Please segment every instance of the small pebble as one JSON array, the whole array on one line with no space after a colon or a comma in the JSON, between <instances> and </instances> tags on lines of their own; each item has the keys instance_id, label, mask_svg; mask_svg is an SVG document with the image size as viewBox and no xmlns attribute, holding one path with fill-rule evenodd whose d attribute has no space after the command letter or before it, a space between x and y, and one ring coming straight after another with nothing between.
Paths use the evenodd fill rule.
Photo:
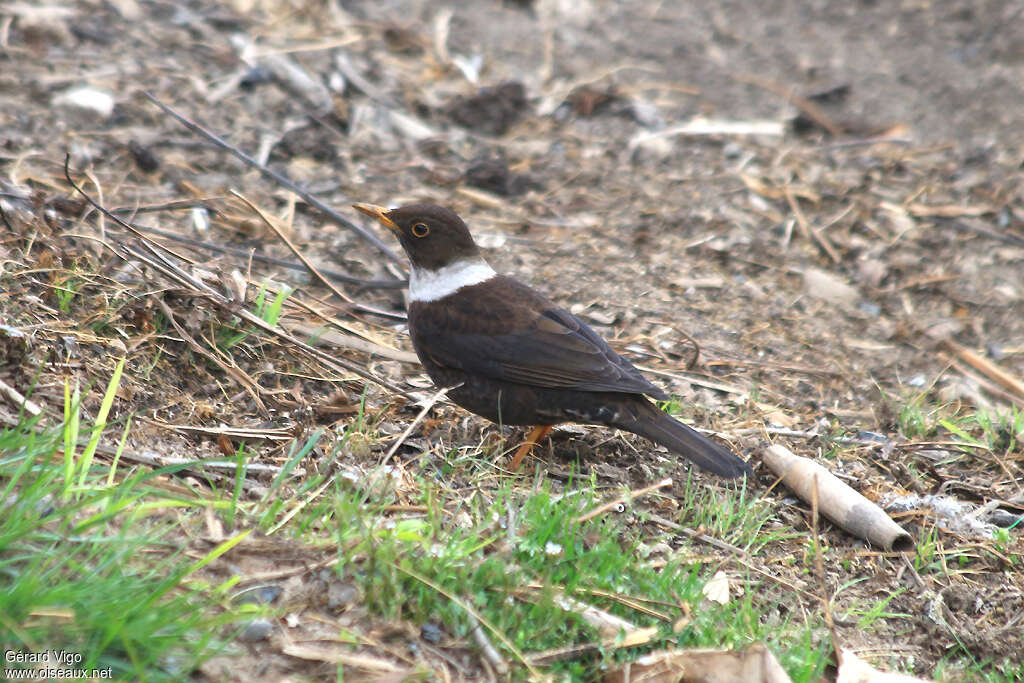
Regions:
<instances>
[{"instance_id":1,"label":"small pebble","mask_svg":"<svg viewBox=\"0 0 1024 683\"><path fill-rule=\"evenodd\" d=\"M105 119L112 115L115 105L114 97L109 93L89 87L76 87L65 91L55 96L52 101L53 106L61 108L77 109L95 114Z\"/></svg>"},{"instance_id":2,"label":"small pebble","mask_svg":"<svg viewBox=\"0 0 1024 683\"><path fill-rule=\"evenodd\" d=\"M282 587L272 584L257 586L247 589L234 598L233 602L236 604L271 604L279 598L283 591Z\"/></svg>"},{"instance_id":3,"label":"small pebble","mask_svg":"<svg viewBox=\"0 0 1024 683\"><path fill-rule=\"evenodd\" d=\"M885 435L865 430L859 430L856 434L856 439L864 441L870 441L882 444L888 443L888 439Z\"/></svg>"},{"instance_id":4,"label":"small pebble","mask_svg":"<svg viewBox=\"0 0 1024 683\"><path fill-rule=\"evenodd\" d=\"M274 629L274 625L269 619L263 618L258 618L249 623L239 636L239 639L246 642L256 642L266 640L272 633Z\"/></svg>"},{"instance_id":5,"label":"small pebble","mask_svg":"<svg viewBox=\"0 0 1024 683\"><path fill-rule=\"evenodd\" d=\"M868 301L861 301L858 305L859 310L872 317L877 317L880 313L881 309L879 305Z\"/></svg>"},{"instance_id":6,"label":"small pebble","mask_svg":"<svg viewBox=\"0 0 1024 683\"><path fill-rule=\"evenodd\" d=\"M1016 525L1024 525L1024 515L1012 513L999 509L995 509L990 515L990 521L997 526L1004 528L1012 527Z\"/></svg>"},{"instance_id":7,"label":"small pebble","mask_svg":"<svg viewBox=\"0 0 1024 683\"><path fill-rule=\"evenodd\" d=\"M425 622L421 628L421 637L429 643L435 644L439 643L443 635L443 630L440 625L435 622Z\"/></svg>"},{"instance_id":8,"label":"small pebble","mask_svg":"<svg viewBox=\"0 0 1024 683\"><path fill-rule=\"evenodd\" d=\"M338 609L347 605L353 602L357 596L357 592L355 588L352 584L335 580L329 584L327 595L328 599L328 607L332 609Z\"/></svg>"}]
</instances>

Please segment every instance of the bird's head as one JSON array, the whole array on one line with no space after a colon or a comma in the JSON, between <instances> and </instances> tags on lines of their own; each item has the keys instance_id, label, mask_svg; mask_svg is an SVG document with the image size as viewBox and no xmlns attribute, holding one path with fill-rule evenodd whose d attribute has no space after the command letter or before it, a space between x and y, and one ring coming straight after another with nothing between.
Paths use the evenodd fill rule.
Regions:
<instances>
[{"instance_id":1,"label":"bird's head","mask_svg":"<svg viewBox=\"0 0 1024 683\"><path fill-rule=\"evenodd\" d=\"M353 204L355 209L375 219L395 233L415 270L428 271L437 271L462 261L480 261L480 252L463 220L452 211L444 207L428 204L414 204L393 209L367 204Z\"/></svg>"}]
</instances>

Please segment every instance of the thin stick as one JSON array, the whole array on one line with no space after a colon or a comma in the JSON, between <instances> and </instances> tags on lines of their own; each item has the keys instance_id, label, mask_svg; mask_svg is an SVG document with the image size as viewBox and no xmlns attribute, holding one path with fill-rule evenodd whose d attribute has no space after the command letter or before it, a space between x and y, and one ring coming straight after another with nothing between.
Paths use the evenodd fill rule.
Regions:
<instances>
[{"instance_id":1,"label":"thin stick","mask_svg":"<svg viewBox=\"0 0 1024 683\"><path fill-rule=\"evenodd\" d=\"M487 637L479 621L474 619L474 625L471 630L471 634L474 640L480 648L486 659L491 662L497 672L502 675L508 673L508 664Z\"/></svg>"},{"instance_id":2,"label":"thin stick","mask_svg":"<svg viewBox=\"0 0 1024 683\"><path fill-rule=\"evenodd\" d=\"M319 210L339 225L353 232L372 245L393 261L398 262L403 261L396 253L372 233L352 222L286 177L272 170L241 150L177 112L148 92L143 92L145 96L158 107L190 130L204 137L216 146L230 153L249 166L258 170L266 177L288 189Z\"/></svg>"},{"instance_id":3,"label":"thin stick","mask_svg":"<svg viewBox=\"0 0 1024 683\"><path fill-rule=\"evenodd\" d=\"M655 627L640 628L625 634L621 638L617 636L599 641L561 647L530 654L530 661L535 664L547 664L552 662L571 658L598 651L605 651L648 644L658 636L659 628Z\"/></svg>"},{"instance_id":4,"label":"thin stick","mask_svg":"<svg viewBox=\"0 0 1024 683\"><path fill-rule=\"evenodd\" d=\"M178 268L164 254L173 252L154 242L132 226L100 205L70 178L69 155L65 159L65 176L69 184L81 194L95 208L139 238L140 248L118 245L117 254L126 261L136 258L143 261L179 285L188 285L194 289L193 295L204 296L224 312L236 316L285 341L337 371L339 367L398 394L415 399L411 393L372 373L358 365L339 356L333 357L303 342L276 326L271 325L258 316L244 309L240 309L231 301L208 285ZM142 253L143 247L149 254Z\"/></svg>"},{"instance_id":5,"label":"thin stick","mask_svg":"<svg viewBox=\"0 0 1024 683\"><path fill-rule=\"evenodd\" d=\"M428 578L421 575L396 563L392 563L392 567L429 587L447 598L460 607L495 635L498 639L522 664L526 666L534 680L540 679L540 673L510 639L475 609L472 605L456 596Z\"/></svg>"},{"instance_id":6,"label":"thin stick","mask_svg":"<svg viewBox=\"0 0 1024 683\"><path fill-rule=\"evenodd\" d=\"M701 353L701 348L697 340L685 331L677 327L675 329L677 333L684 337L687 341L693 345L694 349L694 355L688 362L686 366L686 371L692 371L700 359Z\"/></svg>"},{"instance_id":7,"label":"thin stick","mask_svg":"<svg viewBox=\"0 0 1024 683\"><path fill-rule=\"evenodd\" d=\"M306 270L306 266L294 262L258 253L253 253L247 249L242 249L195 239L169 231L142 225L134 225L139 230L198 248L242 258L252 258L253 260L293 270ZM401 289L407 285L407 281L398 279L386 280L373 280L361 278L330 269L320 269L322 273L331 279L358 286L363 289Z\"/></svg>"},{"instance_id":8,"label":"thin stick","mask_svg":"<svg viewBox=\"0 0 1024 683\"><path fill-rule=\"evenodd\" d=\"M36 403L28 399L14 388L9 385L0 378L0 392L18 408L23 408L34 417L40 414L42 410Z\"/></svg>"},{"instance_id":9,"label":"thin stick","mask_svg":"<svg viewBox=\"0 0 1024 683\"><path fill-rule=\"evenodd\" d=\"M222 470L228 473L236 473L238 466L236 462L229 460L200 460L160 455L150 451L141 451L121 450L120 459L143 464L158 468L180 465L188 465L186 471L204 472L208 469L217 470ZM251 474L279 474L283 468L278 466L254 462L245 464L245 470ZM100 443L97 448L98 453L108 456L113 456L117 454L117 449Z\"/></svg>"},{"instance_id":10,"label":"thin stick","mask_svg":"<svg viewBox=\"0 0 1024 683\"><path fill-rule=\"evenodd\" d=\"M308 505L318 499L323 492L334 482L337 477L337 472L335 472L320 486L310 494L304 495L301 501L284 515L283 518L266 532L268 536L274 533L286 524Z\"/></svg>"},{"instance_id":11,"label":"thin stick","mask_svg":"<svg viewBox=\"0 0 1024 683\"><path fill-rule=\"evenodd\" d=\"M218 355L210 351L197 342L181 325L177 320L172 309L161 297L154 297L165 316L185 343L197 353L213 362L242 385L249 393L262 415L269 415L269 412L263 403L259 395L259 386L254 380L232 362L226 362Z\"/></svg>"},{"instance_id":12,"label":"thin stick","mask_svg":"<svg viewBox=\"0 0 1024 683\"><path fill-rule=\"evenodd\" d=\"M834 137L841 137L845 131L839 126L815 103L809 99L796 94L793 90L774 81L747 74L734 74L733 78L737 81L750 84L780 95L799 108L810 118Z\"/></svg>"},{"instance_id":13,"label":"thin stick","mask_svg":"<svg viewBox=\"0 0 1024 683\"><path fill-rule=\"evenodd\" d=\"M1020 397L1024 398L1024 382L1004 370L985 358L951 340L947 340L943 343L952 352L969 365L1006 389Z\"/></svg>"},{"instance_id":14,"label":"thin stick","mask_svg":"<svg viewBox=\"0 0 1024 683\"><path fill-rule=\"evenodd\" d=\"M796 197L790 189L786 187L785 192L785 196L794 215L803 232L811 237L834 263L839 263L841 259L825 236L821 234L814 227L810 225L799 206Z\"/></svg>"},{"instance_id":15,"label":"thin stick","mask_svg":"<svg viewBox=\"0 0 1024 683\"><path fill-rule=\"evenodd\" d=\"M70 152L66 152L64 167L64 176L69 185L82 195L92 207L141 240L147 245L157 244L149 239L133 225L123 220L111 212L85 192L83 188L72 179L70 173ZM175 252L171 249L162 245L156 245L162 250L173 255L182 261L192 264L192 261L184 256ZM208 289L204 284L203 289ZM106 244L102 239L101 243Z\"/></svg>"},{"instance_id":16,"label":"thin stick","mask_svg":"<svg viewBox=\"0 0 1024 683\"><path fill-rule=\"evenodd\" d=\"M599 506L593 510L578 517L573 521L578 524L587 521L621 505L627 504L633 500L653 491L663 488L672 486L673 482L671 478L666 478L650 486L634 491L629 492L613 500Z\"/></svg>"},{"instance_id":17,"label":"thin stick","mask_svg":"<svg viewBox=\"0 0 1024 683\"><path fill-rule=\"evenodd\" d=\"M822 593L820 597L824 614L826 626L829 630L835 657L839 661L841 648L840 648L827 587L820 543L819 528L819 499L818 476L814 475L813 486L811 500L812 522L812 541L814 552L814 561Z\"/></svg>"},{"instance_id":18,"label":"thin stick","mask_svg":"<svg viewBox=\"0 0 1024 683\"><path fill-rule=\"evenodd\" d=\"M312 574L319 569L331 568L339 562L339 557L335 556L313 563L304 563L298 566L255 573L239 576L238 585L243 586L273 581L277 581L295 576ZM326 553L330 546L318 548Z\"/></svg>"},{"instance_id":19,"label":"thin stick","mask_svg":"<svg viewBox=\"0 0 1024 683\"><path fill-rule=\"evenodd\" d=\"M90 169L85 171L86 175L93 184L96 189L98 200L100 204L104 204L102 187L99 181L95 176ZM105 217L101 214L98 219L98 228L100 239L103 240L106 238L106 226Z\"/></svg>"},{"instance_id":20,"label":"thin stick","mask_svg":"<svg viewBox=\"0 0 1024 683\"><path fill-rule=\"evenodd\" d=\"M701 533L655 514L648 513L647 518L660 525L681 533L688 536L693 540L697 540L722 550L727 551L741 557L745 557L746 553L743 549L716 538Z\"/></svg>"},{"instance_id":21,"label":"thin stick","mask_svg":"<svg viewBox=\"0 0 1024 683\"><path fill-rule=\"evenodd\" d=\"M387 463L416 427L439 400L447 394L447 392L461 385L461 384L443 388L430 397L422 409L416 417L407 427L381 460L378 466L382 466Z\"/></svg>"},{"instance_id":22,"label":"thin stick","mask_svg":"<svg viewBox=\"0 0 1024 683\"><path fill-rule=\"evenodd\" d=\"M260 218L282 241L302 263L310 273L329 289L339 298L351 304L353 300L336 287L326 278L316 268L294 244L273 220L260 208L240 193L232 189L230 192L253 210Z\"/></svg>"},{"instance_id":23,"label":"thin stick","mask_svg":"<svg viewBox=\"0 0 1024 683\"><path fill-rule=\"evenodd\" d=\"M819 597L811 593L780 577L774 575L767 571L748 562L742 558L737 558L737 562L747 569L753 571L768 580L778 584L795 593L799 593L806 599L813 601Z\"/></svg>"},{"instance_id":24,"label":"thin stick","mask_svg":"<svg viewBox=\"0 0 1024 683\"><path fill-rule=\"evenodd\" d=\"M279 328L271 325L258 316L244 309L232 311L237 316L300 349L336 371L340 368L350 371L395 393L414 400L416 398L412 393L401 388L387 380L377 376L360 366L340 356L335 357L305 343Z\"/></svg>"}]
</instances>

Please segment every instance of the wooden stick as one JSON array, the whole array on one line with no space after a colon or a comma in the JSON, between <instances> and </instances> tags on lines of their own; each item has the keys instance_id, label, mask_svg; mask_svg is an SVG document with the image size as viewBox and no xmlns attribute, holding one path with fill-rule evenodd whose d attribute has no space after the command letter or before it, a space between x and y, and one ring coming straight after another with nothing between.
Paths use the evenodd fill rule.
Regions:
<instances>
[{"instance_id":1,"label":"wooden stick","mask_svg":"<svg viewBox=\"0 0 1024 683\"><path fill-rule=\"evenodd\" d=\"M194 247L214 252L227 254L241 258L251 258L256 261L270 264L292 270L306 270L306 266L283 259L229 246L191 238L174 232L153 227L135 224L134 227L139 230ZM361 278L335 270L323 268L319 271L333 280L355 285L362 289L400 289L407 286L407 281L398 279L386 280L374 280ZM112 213L124 212L117 209L111 209ZM189 204L194 205L194 201Z\"/></svg>"},{"instance_id":2,"label":"wooden stick","mask_svg":"<svg viewBox=\"0 0 1024 683\"><path fill-rule=\"evenodd\" d=\"M494 667L497 672L502 675L507 674L509 669L508 664L488 638L480 622L470 615L474 622L474 626L471 630L471 634L474 640L480 648L483 655Z\"/></svg>"},{"instance_id":3,"label":"wooden stick","mask_svg":"<svg viewBox=\"0 0 1024 683\"><path fill-rule=\"evenodd\" d=\"M880 508L833 475L821 465L811 460L796 455L783 446L775 444L769 447L762 454L763 463L781 478L782 482L809 505L817 494L820 512L841 528L850 533L888 551L904 552L913 549L913 539Z\"/></svg>"},{"instance_id":4,"label":"wooden stick","mask_svg":"<svg viewBox=\"0 0 1024 683\"><path fill-rule=\"evenodd\" d=\"M18 408L23 408L34 417L40 414L42 410L36 403L28 399L18 391L0 379L0 394L2 394Z\"/></svg>"},{"instance_id":5,"label":"wooden stick","mask_svg":"<svg viewBox=\"0 0 1024 683\"><path fill-rule=\"evenodd\" d=\"M987 359L951 340L946 340L942 343L953 353L966 363L1008 390L1024 399L1024 382L999 367Z\"/></svg>"},{"instance_id":6,"label":"wooden stick","mask_svg":"<svg viewBox=\"0 0 1024 683\"><path fill-rule=\"evenodd\" d=\"M796 94L792 89L774 81L748 74L736 74L732 77L739 82L747 83L778 94L800 109L810 118L834 137L841 137L844 133L843 128L838 125L815 103L809 99Z\"/></svg>"},{"instance_id":7,"label":"wooden stick","mask_svg":"<svg viewBox=\"0 0 1024 683\"><path fill-rule=\"evenodd\" d=\"M813 227L807 220L799 206L796 197L790 189L786 187L785 196L797 221L804 233L811 237L831 260L835 263L839 263L841 259L826 237Z\"/></svg>"},{"instance_id":8,"label":"wooden stick","mask_svg":"<svg viewBox=\"0 0 1024 683\"><path fill-rule=\"evenodd\" d=\"M731 553L740 557L745 557L746 553L743 549L716 538L706 535L688 527L683 526L666 518L653 514L647 514L647 518L660 525L681 533L693 539Z\"/></svg>"}]
</instances>

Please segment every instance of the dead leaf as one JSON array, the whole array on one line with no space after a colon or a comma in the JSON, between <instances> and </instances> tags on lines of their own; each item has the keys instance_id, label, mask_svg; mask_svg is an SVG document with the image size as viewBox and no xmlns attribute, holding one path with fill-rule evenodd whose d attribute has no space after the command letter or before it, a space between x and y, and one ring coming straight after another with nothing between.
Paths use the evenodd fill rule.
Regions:
<instances>
[{"instance_id":1,"label":"dead leaf","mask_svg":"<svg viewBox=\"0 0 1024 683\"><path fill-rule=\"evenodd\" d=\"M730 596L728 575L722 570L719 570L704 586L702 590L703 595L709 600L723 605L728 603Z\"/></svg>"},{"instance_id":2,"label":"dead leaf","mask_svg":"<svg viewBox=\"0 0 1024 683\"><path fill-rule=\"evenodd\" d=\"M843 649L840 653L840 664L836 683L929 683L929 679L924 679L898 673L884 672L874 668L856 656L851 650Z\"/></svg>"},{"instance_id":3,"label":"dead leaf","mask_svg":"<svg viewBox=\"0 0 1024 683\"><path fill-rule=\"evenodd\" d=\"M650 653L607 674L604 679L605 683L622 683L643 681L643 683L790 683L790 679L772 653L762 643L755 643L742 650L709 650L703 649L658 651Z\"/></svg>"},{"instance_id":4,"label":"dead leaf","mask_svg":"<svg viewBox=\"0 0 1024 683\"><path fill-rule=\"evenodd\" d=\"M842 278L829 272L813 268L807 268L803 274L805 291L810 296L842 305L854 305L860 298L860 294L857 289L846 283Z\"/></svg>"}]
</instances>

